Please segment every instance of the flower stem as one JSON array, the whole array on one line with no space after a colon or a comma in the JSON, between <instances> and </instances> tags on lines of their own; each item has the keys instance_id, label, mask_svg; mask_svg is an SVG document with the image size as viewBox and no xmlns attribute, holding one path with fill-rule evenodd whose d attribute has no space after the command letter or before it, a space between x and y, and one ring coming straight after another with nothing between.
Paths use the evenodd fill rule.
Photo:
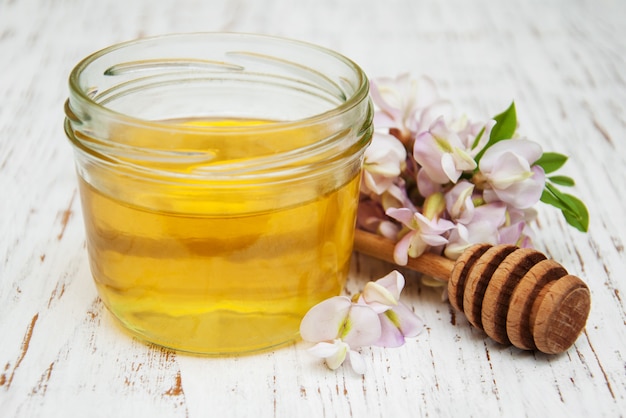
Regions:
<instances>
[{"instance_id":1,"label":"flower stem","mask_svg":"<svg viewBox=\"0 0 626 418\"><path fill-rule=\"evenodd\" d=\"M367 232L357 228L355 232L355 251L388 262L395 264L393 257L394 245L392 241L378 235ZM444 257L427 252L416 258L409 258L408 262L406 266L401 266L427 275L442 280L447 281L454 266L454 261Z\"/></svg>"}]
</instances>

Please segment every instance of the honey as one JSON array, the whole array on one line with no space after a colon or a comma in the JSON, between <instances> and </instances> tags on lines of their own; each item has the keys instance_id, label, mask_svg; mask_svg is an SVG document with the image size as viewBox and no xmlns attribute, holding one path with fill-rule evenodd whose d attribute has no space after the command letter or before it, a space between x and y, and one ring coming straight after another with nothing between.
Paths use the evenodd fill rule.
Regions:
<instances>
[{"instance_id":1,"label":"honey","mask_svg":"<svg viewBox=\"0 0 626 418\"><path fill-rule=\"evenodd\" d=\"M74 148L90 265L95 284L105 305L124 327L141 339L182 351L213 355L251 352L278 346L297 339L301 317L316 303L340 293L346 281L351 256L363 153L372 136L372 112L366 77L354 63L333 52L307 44L256 35L220 34L191 34L150 38L118 45L96 53L79 63L70 76L70 96L66 105L65 131Z\"/></svg>"},{"instance_id":2,"label":"honey","mask_svg":"<svg viewBox=\"0 0 626 418\"><path fill-rule=\"evenodd\" d=\"M346 279L353 238L353 203L359 180L355 178L347 184L329 194L295 207L245 216L222 217L198 216L149 211L130 206L98 192L84 182L80 182L92 271L102 299L106 305L129 329L153 342L187 351L221 353L236 351L250 351L287 342L296 337L300 319L309 308L321 300L339 293Z\"/></svg>"}]
</instances>

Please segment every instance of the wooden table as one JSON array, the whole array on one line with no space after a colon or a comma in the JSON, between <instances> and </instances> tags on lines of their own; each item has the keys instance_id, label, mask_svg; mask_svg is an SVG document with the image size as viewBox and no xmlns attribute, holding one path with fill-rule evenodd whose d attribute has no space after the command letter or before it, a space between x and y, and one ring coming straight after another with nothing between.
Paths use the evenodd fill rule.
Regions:
<instances>
[{"instance_id":1,"label":"wooden table","mask_svg":"<svg viewBox=\"0 0 626 418\"><path fill-rule=\"evenodd\" d=\"M609 417L626 416L626 267L624 256L626 197L626 5L622 0L563 0L518 2L478 0L355 0L259 1L209 0L67 1L0 0L0 361L0 417L272 417L534 416ZM180 31L233 31L267 33L309 41L337 50L358 62L371 77L392 76L407 71L432 76L440 86L441 94L479 120L494 115L515 99L522 131L545 148L571 155L563 173L578 179L574 192L588 204L592 221L587 235L571 229L554 208L540 206L535 245L588 282L594 303L586 329L572 348L562 355L550 356L503 347L485 338L441 300L441 291L422 285L417 274L407 272L408 286L402 297L428 324L425 332L398 349L367 348L362 350L369 367L363 377L343 367L333 372L305 352L305 343L255 355L227 358L199 358L145 344L124 334L103 306L90 277L71 149L61 129L68 74L77 61L97 49L131 38ZM394 266L355 254L348 284L349 291L389 272Z\"/></svg>"}]
</instances>

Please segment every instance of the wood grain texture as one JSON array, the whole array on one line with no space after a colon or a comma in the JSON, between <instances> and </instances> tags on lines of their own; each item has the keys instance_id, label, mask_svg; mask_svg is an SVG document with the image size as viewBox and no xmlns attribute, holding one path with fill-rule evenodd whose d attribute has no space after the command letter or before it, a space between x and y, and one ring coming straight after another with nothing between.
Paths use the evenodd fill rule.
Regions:
<instances>
[{"instance_id":1,"label":"wood grain texture","mask_svg":"<svg viewBox=\"0 0 626 418\"><path fill-rule=\"evenodd\" d=\"M0 415L4 417L110 416L123 417L304 417L524 416L626 417L626 260L624 252L626 193L626 3L616 0L489 1L485 0L343 0L261 0L60 1L0 0L0 289ZM432 76L442 93L473 118L485 118L499 112L515 99L522 132L548 150L569 153L570 159L563 173L578 179L574 192L588 204L591 215L590 233L582 234L567 226L558 211L540 206L535 241L537 248L588 283L593 301L587 328L571 349L557 357L526 352L490 341L441 300L441 289L422 285L417 274L408 271L404 301L427 322L426 332L397 349L368 348L363 350L369 371L362 377L343 367L331 373L299 343L279 350L244 357L206 358L187 356L137 341L122 331L102 305L90 277L71 149L61 129L68 73L81 58L102 47L136 37L183 31L242 31L288 36L333 48L357 61L371 77L390 76L406 71ZM354 292L370 279L383 276L394 266L358 254L354 257L346 292Z\"/></svg>"}]
</instances>

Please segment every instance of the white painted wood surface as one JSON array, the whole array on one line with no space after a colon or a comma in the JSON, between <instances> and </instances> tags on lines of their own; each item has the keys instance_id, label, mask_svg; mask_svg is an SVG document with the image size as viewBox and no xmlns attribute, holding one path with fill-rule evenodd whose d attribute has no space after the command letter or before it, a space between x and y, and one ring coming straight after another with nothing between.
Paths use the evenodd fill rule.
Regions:
<instances>
[{"instance_id":1,"label":"white painted wood surface","mask_svg":"<svg viewBox=\"0 0 626 418\"><path fill-rule=\"evenodd\" d=\"M619 0L490 1L486 0L309 0L305 1L273 0L161 0L109 1L0 0L0 417L280 417L529 416L614 417L626 415L626 267L624 256L626 196L626 2ZM545 356L500 346L469 327L467 321L440 301L439 291L421 285L412 273L404 298L427 323L427 331L399 349L364 349L369 371L362 377L343 367L333 373L305 352L302 343L267 353L235 358L201 358L183 355L134 340L119 329L101 303L90 278L71 150L62 129L67 74L78 60L101 47L136 37L182 31L237 31L266 33L310 41L342 52L361 64L370 76L391 76L407 70L432 76L444 94L477 119L502 111L514 98L523 131L546 149L568 153L571 157L564 171L579 180L574 192L588 204L592 217L588 235L570 229L556 210L541 206L536 245L589 283L594 301L586 330L570 351L558 356ZM355 255L348 287L353 289L390 271L391 265Z\"/></svg>"}]
</instances>

